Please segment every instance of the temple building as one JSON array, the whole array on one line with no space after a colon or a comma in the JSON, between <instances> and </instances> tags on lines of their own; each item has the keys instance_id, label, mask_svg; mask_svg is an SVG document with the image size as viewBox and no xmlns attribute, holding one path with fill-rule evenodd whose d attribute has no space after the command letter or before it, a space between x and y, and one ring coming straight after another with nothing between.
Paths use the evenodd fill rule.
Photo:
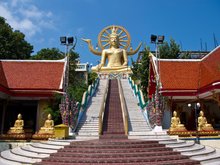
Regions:
<instances>
[{"instance_id":1,"label":"temple building","mask_svg":"<svg viewBox=\"0 0 220 165\"><path fill-rule=\"evenodd\" d=\"M50 102L53 101L54 95L58 93L62 94L63 92L64 81L66 66L66 59L60 60L0 60L0 125L0 134L6 133L13 124L16 119L18 114L21 113L23 118L25 122L24 128L27 130L31 130L34 132L38 131L47 117L45 110ZM80 76L87 81L88 77L88 64L84 64L80 63L82 64L77 64L77 68L76 70Z\"/></svg>"},{"instance_id":2,"label":"temple building","mask_svg":"<svg viewBox=\"0 0 220 165\"><path fill-rule=\"evenodd\" d=\"M23 60L0 60L0 113L1 129L0 127L1 134L6 132L13 124L17 117L18 113L21 113L23 118L25 122L25 128L33 130L35 132L44 123L39 123L45 119L47 114L43 111L56 93L62 93L63 89L63 79L65 71L65 59L61 60Z\"/></svg>"},{"instance_id":3,"label":"temple building","mask_svg":"<svg viewBox=\"0 0 220 165\"><path fill-rule=\"evenodd\" d=\"M181 122L186 126L187 130L195 130L195 116L198 116L199 110L203 110L208 122L212 124L215 129L220 129L220 108L219 110L220 102L220 46L212 51L201 59L162 59L156 58L152 53L150 56L150 62L149 85L148 90L150 99L153 100L157 92L165 102L162 111L163 115L162 124L163 128L168 129L170 126L170 121L173 111L177 111L179 115ZM197 108L198 102L201 106Z\"/></svg>"}]
</instances>

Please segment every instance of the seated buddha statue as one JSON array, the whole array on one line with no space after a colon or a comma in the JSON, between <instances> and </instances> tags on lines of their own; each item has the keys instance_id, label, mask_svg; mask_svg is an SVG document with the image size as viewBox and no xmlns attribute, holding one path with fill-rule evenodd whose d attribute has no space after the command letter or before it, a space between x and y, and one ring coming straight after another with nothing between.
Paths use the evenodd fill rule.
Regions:
<instances>
[{"instance_id":1,"label":"seated buddha statue","mask_svg":"<svg viewBox=\"0 0 220 165\"><path fill-rule=\"evenodd\" d=\"M184 125L182 124L181 123L179 117L177 117L177 113L175 110L173 113L173 117L171 119L171 125L169 129L169 131L187 131Z\"/></svg>"},{"instance_id":2,"label":"seated buddha statue","mask_svg":"<svg viewBox=\"0 0 220 165\"><path fill-rule=\"evenodd\" d=\"M14 124L14 127L10 127L10 130L9 128L8 134L24 134L24 128L23 130L24 122L22 119L22 115L20 114L18 114L17 119Z\"/></svg>"},{"instance_id":3,"label":"seated buddha statue","mask_svg":"<svg viewBox=\"0 0 220 165\"><path fill-rule=\"evenodd\" d=\"M51 114L48 114L47 119L45 122L43 127L41 127L38 133L39 134L54 134L54 120L53 122Z\"/></svg>"},{"instance_id":4,"label":"seated buddha statue","mask_svg":"<svg viewBox=\"0 0 220 165\"><path fill-rule=\"evenodd\" d=\"M198 118L198 131L213 131L214 129L210 123L209 125L205 116L204 117L204 112L202 111L201 110L199 114L200 116Z\"/></svg>"},{"instance_id":5,"label":"seated buddha statue","mask_svg":"<svg viewBox=\"0 0 220 165\"><path fill-rule=\"evenodd\" d=\"M138 47L135 51L128 51L123 47L121 48L120 46L124 46L125 43L122 43L128 40L124 40L122 39L126 36L120 36L122 32L121 30L121 33L117 33L117 30L121 28L123 29L122 27L116 26L112 26L111 29L111 31L106 31L108 34L108 36L104 36L106 35L102 36L107 39L104 40L108 43L105 45L109 45L109 47L105 48L103 48L101 52L98 52L94 50L91 44L91 40L87 39L82 39L89 44L89 48L91 52L97 55L101 56L101 63L96 66L92 67L92 69L91 70L95 72L106 73L131 73L131 70L129 66L128 65L128 55L132 55L136 53L139 49L141 45L140 43ZM108 61L107 65L106 66L106 61Z\"/></svg>"}]
</instances>

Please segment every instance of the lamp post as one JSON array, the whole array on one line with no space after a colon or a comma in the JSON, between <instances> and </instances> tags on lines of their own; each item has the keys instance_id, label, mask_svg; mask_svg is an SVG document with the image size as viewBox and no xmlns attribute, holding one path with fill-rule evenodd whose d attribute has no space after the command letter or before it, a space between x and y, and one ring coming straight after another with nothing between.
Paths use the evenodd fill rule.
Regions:
<instances>
[{"instance_id":1,"label":"lamp post","mask_svg":"<svg viewBox=\"0 0 220 165\"><path fill-rule=\"evenodd\" d=\"M156 78L156 85L155 98L156 106L155 104L156 114L156 124L157 126L161 126L160 112L159 105L159 97L160 81L159 70L158 57L159 52L158 51L158 45L163 44L164 40L165 37L160 35L159 36L152 34L151 37L151 43L155 44L156 49L155 53L156 51L156 71L157 69L156 75L157 73Z\"/></svg>"},{"instance_id":2,"label":"lamp post","mask_svg":"<svg viewBox=\"0 0 220 165\"><path fill-rule=\"evenodd\" d=\"M66 60L66 72L64 80L64 92L67 93L68 84L69 82L69 46L72 46L71 50L72 49L74 49L76 44L76 42L77 40L74 41L74 37L69 37L64 36L60 37L60 39L61 45L65 45L66 47L66 54L65 52Z\"/></svg>"},{"instance_id":3,"label":"lamp post","mask_svg":"<svg viewBox=\"0 0 220 165\"><path fill-rule=\"evenodd\" d=\"M75 36L75 40L74 42L74 37L70 37L62 36L61 38L60 36L60 41L61 45L65 45L66 46L66 50L65 54L66 58L66 68L64 77L64 81L63 85L64 84L63 88L65 95L65 100L63 100L63 104L68 105L65 107L68 107L68 124L70 127L70 110L71 112L70 107L70 102L67 91L68 91L69 79L69 57L70 59L69 54L69 46L72 46L71 50L72 49L74 49L77 41Z\"/></svg>"},{"instance_id":4,"label":"lamp post","mask_svg":"<svg viewBox=\"0 0 220 165\"><path fill-rule=\"evenodd\" d=\"M199 103L195 103L194 112L195 110L195 122L196 128L195 126L196 130L196 134L195 143L200 144L200 138L198 132L198 112L200 108L200 103L198 102ZM190 104L188 104L188 106L190 109L192 105Z\"/></svg>"}]
</instances>

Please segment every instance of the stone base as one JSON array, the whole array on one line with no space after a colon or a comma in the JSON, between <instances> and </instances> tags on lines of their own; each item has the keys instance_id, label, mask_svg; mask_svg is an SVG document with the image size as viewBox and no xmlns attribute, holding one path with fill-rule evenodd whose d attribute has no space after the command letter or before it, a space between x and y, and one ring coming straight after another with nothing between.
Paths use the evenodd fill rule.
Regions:
<instances>
[{"instance_id":1,"label":"stone base","mask_svg":"<svg viewBox=\"0 0 220 165\"><path fill-rule=\"evenodd\" d=\"M121 73L123 72L120 72L119 73L113 72L110 73L104 72L99 73L101 72L97 73L100 79L127 79L128 78L130 73L125 72Z\"/></svg>"},{"instance_id":2,"label":"stone base","mask_svg":"<svg viewBox=\"0 0 220 165\"><path fill-rule=\"evenodd\" d=\"M55 138L54 134L34 134L32 137L32 139L37 140L48 140L50 138Z\"/></svg>"},{"instance_id":3,"label":"stone base","mask_svg":"<svg viewBox=\"0 0 220 165\"><path fill-rule=\"evenodd\" d=\"M30 140L32 136L32 134L25 133L27 134L21 133L22 134L16 133L12 133L14 134L6 134L0 135L0 139L5 140Z\"/></svg>"},{"instance_id":4,"label":"stone base","mask_svg":"<svg viewBox=\"0 0 220 165\"><path fill-rule=\"evenodd\" d=\"M178 135L180 137L185 137L196 136L198 132L198 136L216 136L220 135L220 131L215 131L215 130L213 131L197 131L199 132L195 131L168 131L166 132L170 135Z\"/></svg>"}]
</instances>

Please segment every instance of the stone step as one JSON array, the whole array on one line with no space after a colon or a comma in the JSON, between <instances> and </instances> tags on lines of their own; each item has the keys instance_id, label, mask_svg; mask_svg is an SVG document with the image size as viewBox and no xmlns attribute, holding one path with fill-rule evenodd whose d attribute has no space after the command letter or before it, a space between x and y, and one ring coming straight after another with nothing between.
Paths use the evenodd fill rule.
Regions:
<instances>
[{"instance_id":1,"label":"stone step","mask_svg":"<svg viewBox=\"0 0 220 165\"><path fill-rule=\"evenodd\" d=\"M154 135L130 135L129 134L128 139L132 139L147 140L166 140L170 138L169 136L165 136L159 135L160 136Z\"/></svg>"},{"instance_id":2,"label":"stone step","mask_svg":"<svg viewBox=\"0 0 220 165\"><path fill-rule=\"evenodd\" d=\"M81 135L79 136L80 135L76 136L76 140L82 140L83 141L88 140L92 140L99 139L99 136L98 135L90 136L92 135L88 136L83 136Z\"/></svg>"},{"instance_id":3,"label":"stone step","mask_svg":"<svg viewBox=\"0 0 220 165\"><path fill-rule=\"evenodd\" d=\"M133 152L123 153L114 152L110 153L109 152L107 153L103 152L97 153L83 153L83 154L79 152L77 153L65 152L60 151L59 153L55 154L51 154L51 156L67 157L80 158L109 158L111 155L111 158L115 158L124 157L122 158L131 157L140 157L151 156L168 155L177 155L181 154L178 152L168 151L164 150L166 151L145 151L134 153Z\"/></svg>"},{"instance_id":4,"label":"stone step","mask_svg":"<svg viewBox=\"0 0 220 165\"><path fill-rule=\"evenodd\" d=\"M59 139L49 138L48 141L56 142L63 143L70 143L77 140L73 139Z\"/></svg>"},{"instance_id":5,"label":"stone step","mask_svg":"<svg viewBox=\"0 0 220 165\"><path fill-rule=\"evenodd\" d=\"M206 147L200 150L194 151L182 152L182 155L191 156L209 156L207 155L215 153L215 149L211 147L206 146Z\"/></svg>"},{"instance_id":6,"label":"stone step","mask_svg":"<svg viewBox=\"0 0 220 165\"><path fill-rule=\"evenodd\" d=\"M44 161L47 162L57 162L63 160L65 160L65 163L123 163L127 162L137 164L137 163L150 162L154 162L171 160L175 161L176 160L184 160L188 159L188 157L180 155L169 155L169 157L166 156L168 155L162 155L158 156L142 157L132 157L126 158L126 161L124 157L114 158L110 157L106 158L99 158L97 161L97 158L77 158L75 159L71 157L49 157L51 158Z\"/></svg>"},{"instance_id":7,"label":"stone step","mask_svg":"<svg viewBox=\"0 0 220 165\"><path fill-rule=\"evenodd\" d=\"M22 146L22 148L21 146L22 150L34 152L40 154L47 154L56 153L57 151L58 150L51 149L39 148L34 146L28 145L26 146Z\"/></svg>"},{"instance_id":8,"label":"stone step","mask_svg":"<svg viewBox=\"0 0 220 165\"><path fill-rule=\"evenodd\" d=\"M53 145L46 144L40 143L33 143L29 145L36 148L40 148L53 150L57 150L61 148L63 148L63 146L59 146L55 145L57 146Z\"/></svg>"},{"instance_id":9,"label":"stone step","mask_svg":"<svg viewBox=\"0 0 220 165\"><path fill-rule=\"evenodd\" d=\"M22 165L21 163L9 160L5 159L1 157L0 158L0 165ZM27 163L23 163L23 165L27 165L29 164Z\"/></svg>"},{"instance_id":10,"label":"stone step","mask_svg":"<svg viewBox=\"0 0 220 165\"><path fill-rule=\"evenodd\" d=\"M191 147L195 145L195 142L185 142L187 143L173 144L168 144L165 146L172 148L176 151L179 151L174 149L179 148Z\"/></svg>"},{"instance_id":11,"label":"stone step","mask_svg":"<svg viewBox=\"0 0 220 165\"><path fill-rule=\"evenodd\" d=\"M87 127L99 127L99 123L79 123L81 124L77 126L80 128Z\"/></svg>"},{"instance_id":12,"label":"stone step","mask_svg":"<svg viewBox=\"0 0 220 165\"><path fill-rule=\"evenodd\" d=\"M63 146L70 145L70 142L66 141L65 142L63 141L64 142L58 141L53 141L47 140L49 141L42 141L39 143L44 144L52 145L59 146Z\"/></svg>"},{"instance_id":13,"label":"stone step","mask_svg":"<svg viewBox=\"0 0 220 165\"><path fill-rule=\"evenodd\" d=\"M78 131L83 131L88 130L89 131L94 130L95 131L99 129L99 127L97 126L93 127L89 126L84 126L79 128L78 127Z\"/></svg>"},{"instance_id":14,"label":"stone step","mask_svg":"<svg viewBox=\"0 0 220 165\"><path fill-rule=\"evenodd\" d=\"M95 132L78 132L78 135L81 136L98 136L99 135L98 132L99 131Z\"/></svg>"},{"instance_id":15,"label":"stone step","mask_svg":"<svg viewBox=\"0 0 220 165\"><path fill-rule=\"evenodd\" d=\"M201 161L201 164L206 165L210 164L213 165L220 164L219 161L220 163L220 150L218 149L216 149L216 151L214 153L206 155L192 156L191 159L199 161Z\"/></svg>"},{"instance_id":16,"label":"stone step","mask_svg":"<svg viewBox=\"0 0 220 165\"><path fill-rule=\"evenodd\" d=\"M22 156L32 158L40 159L45 158L51 156L48 154L39 154L34 152L23 150L23 149L19 147L15 147L17 148L11 149L11 151L13 154Z\"/></svg>"},{"instance_id":17,"label":"stone step","mask_svg":"<svg viewBox=\"0 0 220 165\"><path fill-rule=\"evenodd\" d=\"M169 140L163 141L159 141L159 143L164 144L175 144L186 143L186 141L184 140L170 139Z\"/></svg>"},{"instance_id":18,"label":"stone step","mask_svg":"<svg viewBox=\"0 0 220 165\"><path fill-rule=\"evenodd\" d=\"M90 129L92 130L86 129L81 129L83 130L79 130L79 131L75 133L78 135L82 134L83 133L88 133L89 134L95 132L93 133L98 133L99 129Z\"/></svg>"},{"instance_id":19,"label":"stone step","mask_svg":"<svg viewBox=\"0 0 220 165\"><path fill-rule=\"evenodd\" d=\"M8 150L5 150L7 151L2 151L1 153L1 157L7 160L18 162L26 164L32 164L38 162L42 161L40 160L42 159L38 159L28 158L24 156L16 155L10 152L12 151Z\"/></svg>"},{"instance_id":20,"label":"stone step","mask_svg":"<svg viewBox=\"0 0 220 165\"><path fill-rule=\"evenodd\" d=\"M141 132L137 131L129 131L129 135L144 135L148 136L150 134L147 132L139 131ZM150 132L150 131L149 130L149 132ZM154 136L155 136L155 135L154 134Z\"/></svg>"}]
</instances>

